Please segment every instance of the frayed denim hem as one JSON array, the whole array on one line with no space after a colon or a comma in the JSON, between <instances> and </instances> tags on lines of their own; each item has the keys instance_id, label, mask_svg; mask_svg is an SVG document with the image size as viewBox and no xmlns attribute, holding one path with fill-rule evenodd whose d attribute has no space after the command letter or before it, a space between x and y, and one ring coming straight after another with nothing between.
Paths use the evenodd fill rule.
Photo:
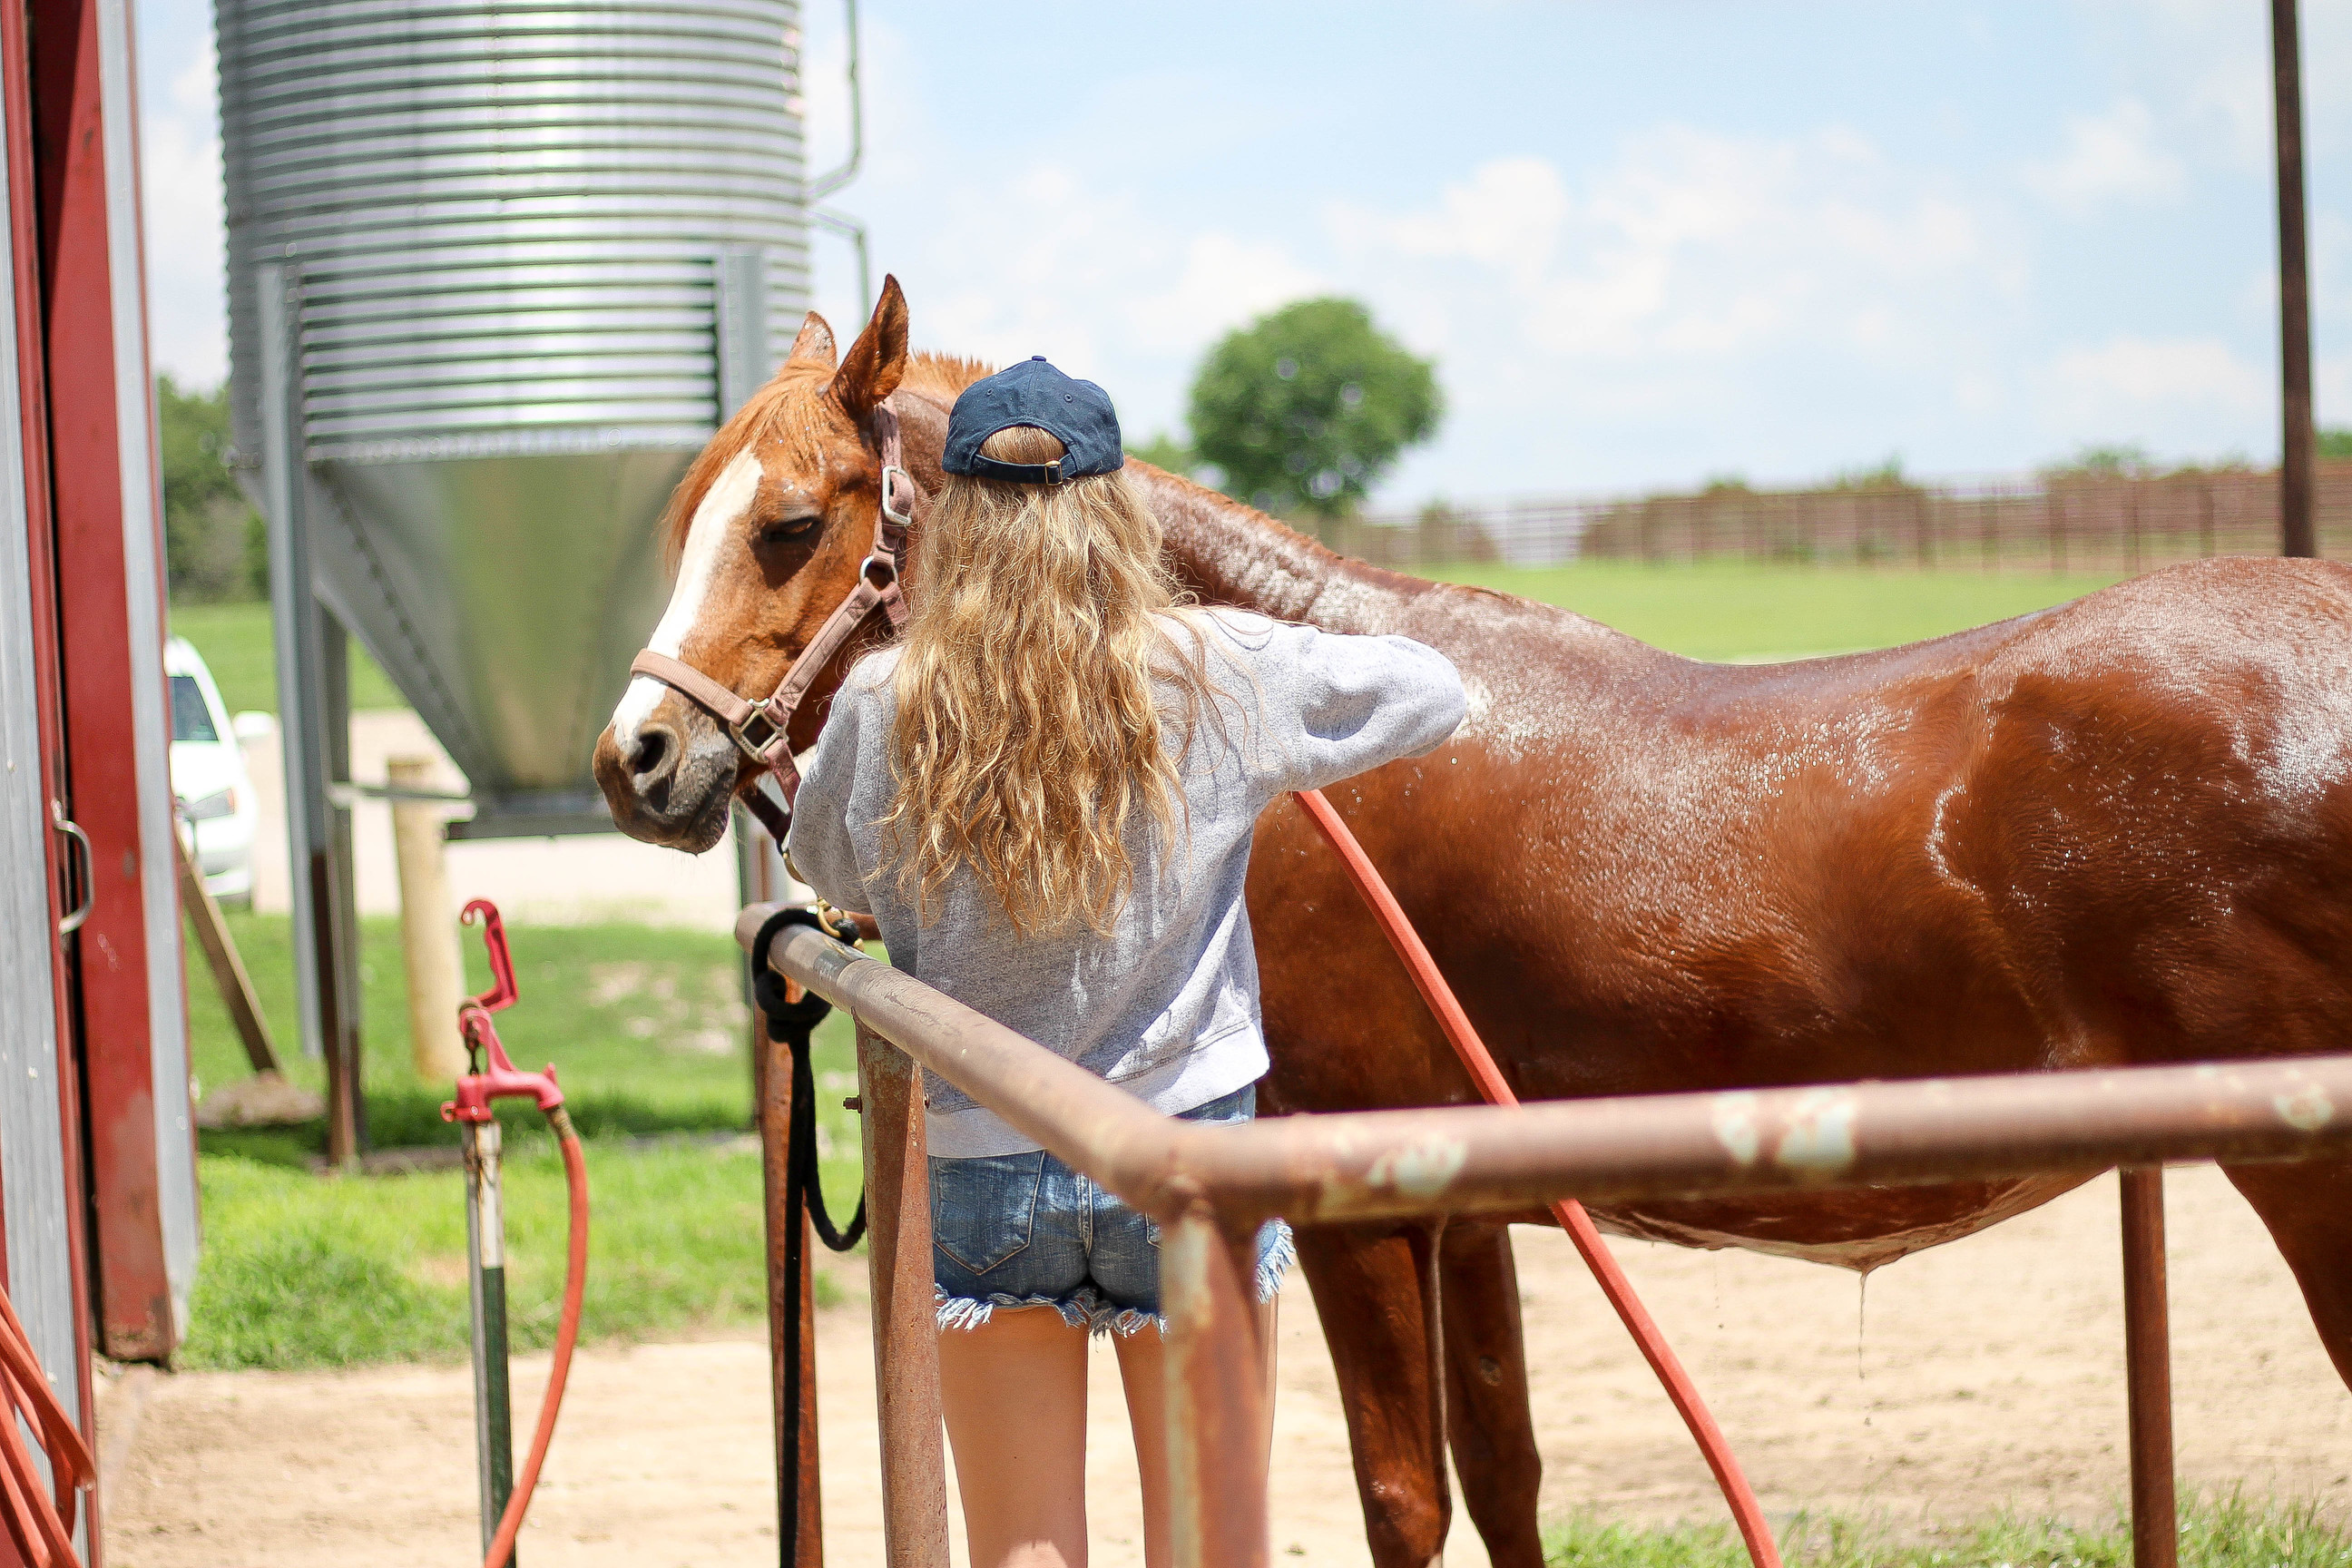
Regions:
<instances>
[{"instance_id":1,"label":"frayed denim hem","mask_svg":"<svg viewBox=\"0 0 2352 1568\"><path fill-rule=\"evenodd\" d=\"M1286 1221L1277 1218L1268 1222L1272 1234L1262 1228L1259 1240L1260 1255L1255 1283L1257 1300L1262 1304L1271 1300L1279 1292L1284 1277L1297 1263L1297 1251L1294 1233Z\"/></svg>"},{"instance_id":2,"label":"frayed denim hem","mask_svg":"<svg viewBox=\"0 0 2352 1568\"><path fill-rule=\"evenodd\" d=\"M1084 1328L1093 1336L1131 1337L1148 1326L1166 1331L1166 1319L1160 1313L1135 1308L1120 1308L1104 1300L1095 1287L1082 1287L1066 1299L1039 1295L1020 1297L1000 1292L982 1297L950 1297L935 1283L937 1326L941 1331L980 1329L999 1310L1052 1307L1072 1328ZM1284 1278L1297 1261L1295 1237L1286 1222L1276 1218L1261 1230L1255 1283L1256 1300L1261 1303L1272 1300L1280 1289Z\"/></svg>"},{"instance_id":3,"label":"frayed denim hem","mask_svg":"<svg viewBox=\"0 0 2352 1568\"><path fill-rule=\"evenodd\" d=\"M1104 1307L1091 1290L1083 1289L1066 1300L1040 1294L1024 1298L1001 1292L983 1297L950 1297L935 1283L937 1326L942 1331L952 1330L976 1330L986 1324L999 1309L1055 1308L1072 1328L1091 1328Z\"/></svg>"}]
</instances>

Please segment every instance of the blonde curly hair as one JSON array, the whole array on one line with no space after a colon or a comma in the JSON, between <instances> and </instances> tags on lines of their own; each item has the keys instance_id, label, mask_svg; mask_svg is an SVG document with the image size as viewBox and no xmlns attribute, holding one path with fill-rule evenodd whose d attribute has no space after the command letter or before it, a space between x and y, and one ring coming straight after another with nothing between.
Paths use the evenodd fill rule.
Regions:
<instances>
[{"instance_id":1,"label":"blonde curly hair","mask_svg":"<svg viewBox=\"0 0 2352 1568\"><path fill-rule=\"evenodd\" d=\"M1162 558L1159 521L1117 470L1047 487L950 475L916 531L908 576L910 608L894 678L897 715L887 749L896 794L879 826L902 894L924 921L957 868L969 863L1021 936L1058 930L1076 920L1108 933L1139 875L1127 843L1131 824L1148 816L1163 848L1175 842L1182 800L1178 768L1203 710L1215 713L1202 628ZM989 437L982 453L1006 463L1041 464L1064 456L1063 442L1040 428L1013 426Z\"/></svg>"}]
</instances>

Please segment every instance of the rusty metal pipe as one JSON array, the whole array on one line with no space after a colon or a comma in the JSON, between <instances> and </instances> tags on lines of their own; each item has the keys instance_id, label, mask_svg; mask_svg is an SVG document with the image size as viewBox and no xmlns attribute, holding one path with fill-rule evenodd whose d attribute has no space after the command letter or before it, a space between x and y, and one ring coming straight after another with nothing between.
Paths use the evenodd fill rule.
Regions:
<instances>
[{"instance_id":1,"label":"rusty metal pipe","mask_svg":"<svg viewBox=\"0 0 2352 1568\"><path fill-rule=\"evenodd\" d=\"M2163 1177L2161 1166L2123 1170L2120 1182L2134 1568L2178 1568L2178 1516L2171 1395Z\"/></svg>"},{"instance_id":2,"label":"rusty metal pipe","mask_svg":"<svg viewBox=\"0 0 2352 1568\"><path fill-rule=\"evenodd\" d=\"M1936 1183L2194 1159L2283 1160L2352 1156L2352 1058L2128 1068L1543 1102L1515 1109L1457 1108L1290 1117L1207 1130L1160 1117L1130 1096L972 1010L807 928L791 928L771 945L773 967L834 1002L1060 1157L1165 1222L1209 1196L1227 1221L1279 1214L1297 1223L1448 1212L1507 1211L1567 1194L1591 1203L1661 1195L1750 1194L1850 1185ZM748 943L772 907L753 906L737 928Z\"/></svg>"},{"instance_id":3,"label":"rusty metal pipe","mask_svg":"<svg viewBox=\"0 0 2352 1568\"><path fill-rule=\"evenodd\" d=\"M950 1553L927 1160L920 1071L914 1063L860 1020L856 1034L868 1218L867 1235L885 1534L885 1561L889 1568L949 1568Z\"/></svg>"},{"instance_id":4,"label":"rusty metal pipe","mask_svg":"<svg viewBox=\"0 0 2352 1568\"><path fill-rule=\"evenodd\" d=\"M1255 1273L1255 1226L1226 1229L1207 1204L1195 1204L1162 1229L1162 1300L1169 1321L1165 1359L1174 1555L1179 1568L1265 1568L1269 1562L1265 1379L1252 1286Z\"/></svg>"}]
</instances>

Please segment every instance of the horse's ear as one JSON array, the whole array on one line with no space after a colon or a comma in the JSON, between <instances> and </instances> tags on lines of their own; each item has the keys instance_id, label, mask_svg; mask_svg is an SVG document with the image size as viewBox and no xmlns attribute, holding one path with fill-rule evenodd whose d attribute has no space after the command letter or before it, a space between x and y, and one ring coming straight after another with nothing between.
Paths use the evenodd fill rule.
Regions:
<instances>
[{"instance_id":1,"label":"horse's ear","mask_svg":"<svg viewBox=\"0 0 2352 1568\"><path fill-rule=\"evenodd\" d=\"M834 334L827 321L813 310L806 313L803 322L787 357L786 363L799 361L818 362L829 372L837 364L837 353Z\"/></svg>"},{"instance_id":2,"label":"horse's ear","mask_svg":"<svg viewBox=\"0 0 2352 1568\"><path fill-rule=\"evenodd\" d=\"M848 349L829 387L833 396L854 419L860 419L896 390L904 374L908 358L908 310L903 293L894 275L887 277L871 320Z\"/></svg>"}]
</instances>

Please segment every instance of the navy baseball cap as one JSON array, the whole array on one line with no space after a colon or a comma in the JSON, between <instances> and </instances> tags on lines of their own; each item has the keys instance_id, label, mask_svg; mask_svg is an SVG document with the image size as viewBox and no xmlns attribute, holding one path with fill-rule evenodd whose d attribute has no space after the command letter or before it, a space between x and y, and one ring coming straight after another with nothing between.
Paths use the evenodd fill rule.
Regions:
<instances>
[{"instance_id":1,"label":"navy baseball cap","mask_svg":"<svg viewBox=\"0 0 2352 1568\"><path fill-rule=\"evenodd\" d=\"M1070 378L1039 355L971 384L958 398L951 412L941 465L946 473L1022 483L1054 485L1074 479L1118 471L1125 458L1115 409L1108 395L1096 383ZM1009 464L981 455L982 445L996 433L1012 426L1034 426L1058 437L1066 450L1063 458L1045 464Z\"/></svg>"}]
</instances>

